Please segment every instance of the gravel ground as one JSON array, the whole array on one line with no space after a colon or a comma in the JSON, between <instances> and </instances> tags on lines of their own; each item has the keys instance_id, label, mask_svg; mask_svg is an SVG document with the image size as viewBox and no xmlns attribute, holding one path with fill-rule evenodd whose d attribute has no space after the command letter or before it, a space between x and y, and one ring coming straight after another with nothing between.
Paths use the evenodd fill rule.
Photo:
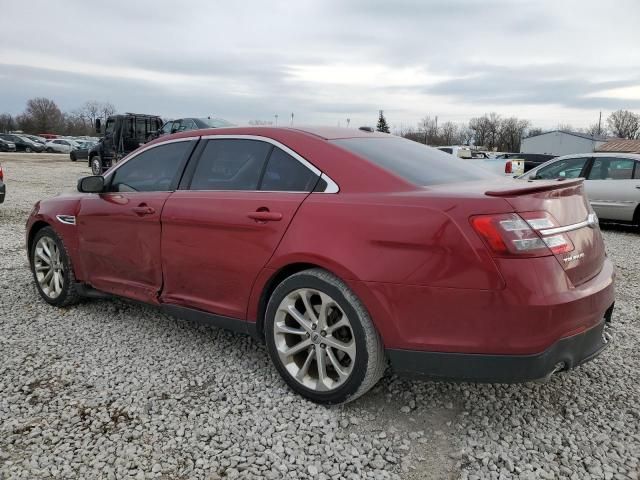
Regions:
<instances>
[{"instance_id":1,"label":"gravel ground","mask_svg":"<svg viewBox=\"0 0 640 480\"><path fill-rule=\"evenodd\" d=\"M413 382L387 375L374 390L350 405L328 408L317 406L289 392L271 365L264 347L248 337L173 319L153 309L123 301L89 301L68 309L51 308L37 297L24 252L24 222L35 200L75 187L76 178L90 173L85 163L71 163L66 155L0 154L8 186L7 200L0 208L0 478L319 478L403 478L507 478L638 479L640 469L640 235L626 228L605 229L606 246L618 269L614 343L600 358L570 373L557 375L548 384L489 385Z\"/></svg>"}]
</instances>

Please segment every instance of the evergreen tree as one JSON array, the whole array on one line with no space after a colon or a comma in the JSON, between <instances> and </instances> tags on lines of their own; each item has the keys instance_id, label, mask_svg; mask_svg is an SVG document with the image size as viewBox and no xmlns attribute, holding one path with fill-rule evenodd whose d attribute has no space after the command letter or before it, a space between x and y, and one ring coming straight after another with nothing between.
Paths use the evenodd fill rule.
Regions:
<instances>
[{"instance_id":1,"label":"evergreen tree","mask_svg":"<svg viewBox=\"0 0 640 480\"><path fill-rule=\"evenodd\" d=\"M383 110L379 110L379 117L376 129L377 131L386 133L390 133L390 130L386 120L383 113Z\"/></svg>"}]
</instances>

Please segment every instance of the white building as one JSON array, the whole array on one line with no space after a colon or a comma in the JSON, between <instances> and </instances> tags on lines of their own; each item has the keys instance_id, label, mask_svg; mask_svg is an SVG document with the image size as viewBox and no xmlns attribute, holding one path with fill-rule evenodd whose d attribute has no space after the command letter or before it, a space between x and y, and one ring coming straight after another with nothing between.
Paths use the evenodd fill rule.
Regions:
<instances>
[{"instance_id":1,"label":"white building","mask_svg":"<svg viewBox=\"0 0 640 480\"><path fill-rule=\"evenodd\" d=\"M607 141L607 137L597 136L592 136L588 134L560 130L556 130L532 136L523 139L521 145L520 153L530 153L547 154L559 156L563 155L581 153L589 153L593 152Z\"/></svg>"}]
</instances>

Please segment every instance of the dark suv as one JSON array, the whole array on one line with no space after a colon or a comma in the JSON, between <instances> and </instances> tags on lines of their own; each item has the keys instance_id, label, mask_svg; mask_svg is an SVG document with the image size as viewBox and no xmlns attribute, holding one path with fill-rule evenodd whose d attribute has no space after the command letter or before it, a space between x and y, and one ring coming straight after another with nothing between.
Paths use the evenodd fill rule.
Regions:
<instances>
[{"instance_id":1,"label":"dark suv","mask_svg":"<svg viewBox=\"0 0 640 480\"><path fill-rule=\"evenodd\" d=\"M186 131L211 128L221 128L234 126L235 125L221 118L210 118L212 117L200 118L190 117L167 121L160 129L151 136L149 140L157 138L161 136Z\"/></svg>"},{"instance_id":2,"label":"dark suv","mask_svg":"<svg viewBox=\"0 0 640 480\"><path fill-rule=\"evenodd\" d=\"M111 115L106 121L103 133L100 119L96 119L96 132L103 135L100 141L88 151L88 162L94 175L99 175L110 167L114 163L118 161L129 153L148 141L150 135L162 127L162 120L159 116L143 114L126 113L119 115Z\"/></svg>"}]
</instances>

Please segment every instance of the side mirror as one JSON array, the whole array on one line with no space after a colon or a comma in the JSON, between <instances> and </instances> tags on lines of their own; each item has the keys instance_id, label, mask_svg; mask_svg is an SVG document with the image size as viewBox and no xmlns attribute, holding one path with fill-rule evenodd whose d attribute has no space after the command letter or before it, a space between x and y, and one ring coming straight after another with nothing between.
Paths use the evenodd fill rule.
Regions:
<instances>
[{"instance_id":1,"label":"side mirror","mask_svg":"<svg viewBox=\"0 0 640 480\"><path fill-rule=\"evenodd\" d=\"M100 176L88 176L82 178L78 180L77 189L79 192L86 193L103 193L105 185L104 182L104 177Z\"/></svg>"},{"instance_id":2,"label":"side mirror","mask_svg":"<svg viewBox=\"0 0 640 480\"><path fill-rule=\"evenodd\" d=\"M100 134L101 132L101 121L99 118L95 120L95 130L97 134Z\"/></svg>"}]
</instances>

